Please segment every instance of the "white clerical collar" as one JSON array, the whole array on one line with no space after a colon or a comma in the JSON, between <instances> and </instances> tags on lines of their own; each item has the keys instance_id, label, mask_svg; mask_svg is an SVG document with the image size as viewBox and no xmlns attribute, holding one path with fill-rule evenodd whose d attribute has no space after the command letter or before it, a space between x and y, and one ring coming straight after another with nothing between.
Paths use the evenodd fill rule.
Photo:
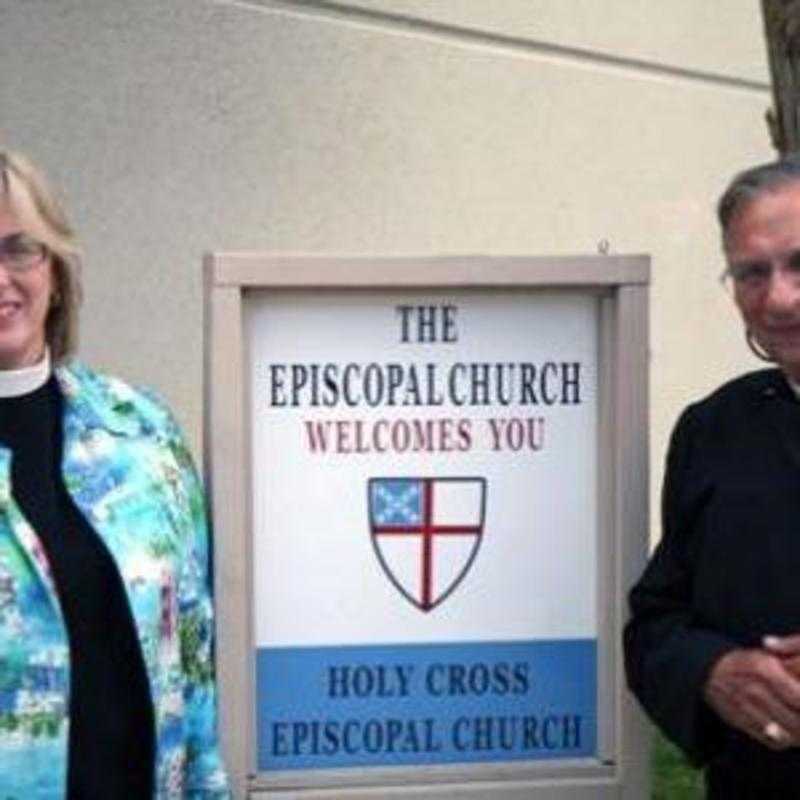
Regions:
<instances>
[{"instance_id":1,"label":"white clerical collar","mask_svg":"<svg viewBox=\"0 0 800 800\"><path fill-rule=\"evenodd\" d=\"M0 398L6 398L24 395L32 392L44 385L47 381L51 373L51 363L49 349L46 347L44 357L35 365L18 369L0 370Z\"/></svg>"}]
</instances>

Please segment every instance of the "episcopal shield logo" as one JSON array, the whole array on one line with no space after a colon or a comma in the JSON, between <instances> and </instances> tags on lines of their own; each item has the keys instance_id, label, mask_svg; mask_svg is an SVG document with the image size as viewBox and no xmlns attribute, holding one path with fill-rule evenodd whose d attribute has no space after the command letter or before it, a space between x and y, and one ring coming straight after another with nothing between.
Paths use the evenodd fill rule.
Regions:
<instances>
[{"instance_id":1,"label":"episcopal shield logo","mask_svg":"<svg viewBox=\"0 0 800 800\"><path fill-rule=\"evenodd\" d=\"M455 478L404 477L400 478L373 478L368 481L368 506L372 542L381 566L391 582L411 603L424 612L430 611L451 595L466 575L474 561L483 535L486 495L486 482L484 478L463 477Z\"/></svg>"}]
</instances>

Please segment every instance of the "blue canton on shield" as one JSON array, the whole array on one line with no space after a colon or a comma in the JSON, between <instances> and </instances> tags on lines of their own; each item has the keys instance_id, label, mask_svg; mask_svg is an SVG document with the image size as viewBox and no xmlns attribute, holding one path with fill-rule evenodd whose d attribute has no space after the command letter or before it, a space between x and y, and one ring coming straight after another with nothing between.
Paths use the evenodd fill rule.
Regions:
<instances>
[{"instance_id":1,"label":"blue canton on shield","mask_svg":"<svg viewBox=\"0 0 800 800\"><path fill-rule=\"evenodd\" d=\"M402 527L419 524L422 519L422 509L423 503L422 482L414 479L380 479L372 482L372 512L374 523L383 526L395 526Z\"/></svg>"}]
</instances>

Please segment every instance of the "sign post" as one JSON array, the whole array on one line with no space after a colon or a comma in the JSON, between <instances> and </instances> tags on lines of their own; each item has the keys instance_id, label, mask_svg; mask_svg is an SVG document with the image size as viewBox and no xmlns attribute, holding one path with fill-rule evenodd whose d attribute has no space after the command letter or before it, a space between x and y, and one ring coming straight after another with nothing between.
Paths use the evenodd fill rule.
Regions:
<instances>
[{"instance_id":1,"label":"sign post","mask_svg":"<svg viewBox=\"0 0 800 800\"><path fill-rule=\"evenodd\" d=\"M644 796L645 742L639 720L624 694L618 643L624 612L624 590L641 567L646 553L646 287L648 268L646 257L374 259L219 254L207 258L207 473L211 480L215 533L221 716L224 743L238 795L269 798L358 797L638 798Z\"/></svg>"}]
</instances>

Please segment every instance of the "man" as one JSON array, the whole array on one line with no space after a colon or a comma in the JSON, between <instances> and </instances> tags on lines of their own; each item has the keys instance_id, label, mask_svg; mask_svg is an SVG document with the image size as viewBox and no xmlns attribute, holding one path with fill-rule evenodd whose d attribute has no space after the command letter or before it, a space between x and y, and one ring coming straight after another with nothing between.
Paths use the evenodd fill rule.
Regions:
<instances>
[{"instance_id":1,"label":"man","mask_svg":"<svg viewBox=\"0 0 800 800\"><path fill-rule=\"evenodd\" d=\"M746 340L754 350L779 368L750 373L729 383L684 411L671 438L663 493L663 537L646 570L630 596L632 616L625 630L625 655L629 685L656 723L698 764L707 764L708 798L743 799L800 798L800 401L800 158L793 157L749 170L736 176L720 200L718 209L727 268L725 278L743 320Z\"/></svg>"}]
</instances>

